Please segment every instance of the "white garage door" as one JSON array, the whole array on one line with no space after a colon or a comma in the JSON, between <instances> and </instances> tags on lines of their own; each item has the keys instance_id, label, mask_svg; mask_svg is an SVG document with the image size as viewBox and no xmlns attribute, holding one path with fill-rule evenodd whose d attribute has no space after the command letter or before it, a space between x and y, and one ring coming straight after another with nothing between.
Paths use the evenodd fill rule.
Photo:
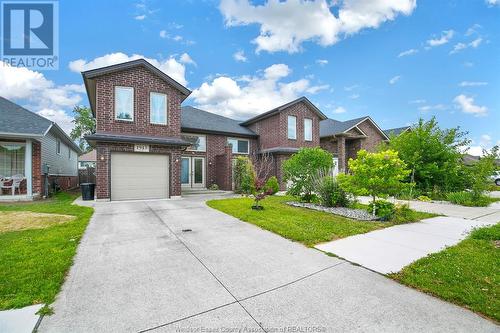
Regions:
<instances>
[{"instance_id":1,"label":"white garage door","mask_svg":"<svg viewBox=\"0 0 500 333\"><path fill-rule=\"evenodd\" d=\"M149 199L164 198L169 198L169 159L167 155L135 153L120 153L116 152L111 154L111 200Z\"/></svg>"}]
</instances>

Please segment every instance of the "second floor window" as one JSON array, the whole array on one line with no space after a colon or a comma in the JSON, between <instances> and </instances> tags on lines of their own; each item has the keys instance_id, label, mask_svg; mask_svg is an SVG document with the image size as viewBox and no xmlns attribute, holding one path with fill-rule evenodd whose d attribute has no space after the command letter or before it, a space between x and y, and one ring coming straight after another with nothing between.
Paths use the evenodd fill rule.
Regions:
<instances>
[{"instance_id":1,"label":"second floor window","mask_svg":"<svg viewBox=\"0 0 500 333\"><path fill-rule=\"evenodd\" d=\"M297 118L294 116L288 116L288 139L296 139L296 122Z\"/></svg>"},{"instance_id":2,"label":"second floor window","mask_svg":"<svg viewBox=\"0 0 500 333\"><path fill-rule=\"evenodd\" d=\"M61 153L61 142L58 138L56 141L56 152L59 156Z\"/></svg>"},{"instance_id":3,"label":"second floor window","mask_svg":"<svg viewBox=\"0 0 500 333\"><path fill-rule=\"evenodd\" d=\"M133 121L134 113L134 88L130 87L125 87L115 86L115 118L119 120Z\"/></svg>"},{"instance_id":4,"label":"second floor window","mask_svg":"<svg viewBox=\"0 0 500 333\"><path fill-rule=\"evenodd\" d=\"M307 141L312 141L312 119L306 118L304 120L304 140Z\"/></svg>"},{"instance_id":5,"label":"second floor window","mask_svg":"<svg viewBox=\"0 0 500 333\"><path fill-rule=\"evenodd\" d=\"M154 124L160 124L167 125L167 95L160 93L150 92L150 122Z\"/></svg>"}]
</instances>

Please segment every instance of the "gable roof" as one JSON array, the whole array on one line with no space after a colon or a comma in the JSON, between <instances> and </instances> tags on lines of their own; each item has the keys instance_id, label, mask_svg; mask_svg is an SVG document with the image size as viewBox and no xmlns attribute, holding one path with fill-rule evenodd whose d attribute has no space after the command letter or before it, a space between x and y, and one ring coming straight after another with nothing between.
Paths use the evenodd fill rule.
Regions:
<instances>
[{"instance_id":1,"label":"gable roof","mask_svg":"<svg viewBox=\"0 0 500 333\"><path fill-rule=\"evenodd\" d=\"M366 120L369 120L386 139L389 139L386 133L368 116L357 118L345 121L340 121L332 119L328 119L320 121L320 138L338 135L339 134L344 134L350 130Z\"/></svg>"},{"instance_id":2,"label":"gable roof","mask_svg":"<svg viewBox=\"0 0 500 333\"><path fill-rule=\"evenodd\" d=\"M317 107L304 96L297 99L268 111L247 120L240 124L244 126L247 126L258 121L272 116L293 105L303 102L313 110L319 117L322 120L327 118Z\"/></svg>"},{"instance_id":3,"label":"gable roof","mask_svg":"<svg viewBox=\"0 0 500 333\"><path fill-rule=\"evenodd\" d=\"M182 93L186 97L190 95L191 91L156 67L144 59L139 59L90 70L81 72L88 95L90 105L93 113L95 115L96 88L94 79L100 76L140 66L147 69L158 76L166 82L174 87Z\"/></svg>"},{"instance_id":4,"label":"gable roof","mask_svg":"<svg viewBox=\"0 0 500 333\"><path fill-rule=\"evenodd\" d=\"M69 145L78 153L82 153L80 149L68 135L55 123L46 118L39 115L24 108L19 105L8 100L0 96L0 135L5 135L13 137L26 138L42 138L50 131L56 132L57 136L64 140Z\"/></svg>"},{"instance_id":5,"label":"gable roof","mask_svg":"<svg viewBox=\"0 0 500 333\"><path fill-rule=\"evenodd\" d=\"M24 108L19 105L8 100L0 96L0 133L27 137L43 137L51 127L53 123L49 120Z\"/></svg>"},{"instance_id":6,"label":"gable roof","mask_svg":"<svg viewBox=\"0 0 500 333\"><path fill-rule=\"evenodd\" d=\"M239 121L209 112L198 109L191 106L185 106L181 108L181 127L184 132L188 132L203 133L207 132L212 133L227 134L239 136L254 137L258 135L246 127L242 126Z\"/></svg>"},{"instance_id":7,"label":"gable roof","mask_svg":"<svg viewBox=\"0 0 500 333\"><path fill-rule=\"evenodd\" d=\"M388 136L393 135L397 136L408 130L412 129L411 128L410 126L406 126L402 127L389 129L384 130L384 133Z\"/></svg>"},{"instance_id":8,"label":"gable roof","mask_svg":"<svg viewBox=\"0 0 500 333\"><path fill-rule=\"evenodd\" d=\"M93 162L97 161L96 150L94 149L90 151L81 155L78 157L78 161L88 161Z\"/></svg>"}]
</instances>

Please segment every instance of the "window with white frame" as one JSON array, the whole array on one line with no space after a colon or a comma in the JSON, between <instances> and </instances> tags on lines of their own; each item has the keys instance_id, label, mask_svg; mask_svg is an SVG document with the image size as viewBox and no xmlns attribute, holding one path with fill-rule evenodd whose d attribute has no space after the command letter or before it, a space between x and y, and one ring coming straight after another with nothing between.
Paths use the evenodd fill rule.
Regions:
<instances>
[{"instance_id":1,"label":"window with white frame","mask_svg":"<svg viewBox=\"0 0 500 333\"><path fill-rule=\"evenodd\" d=\"M232 144L232 152L236 154L248 154L249 152L249 140L243 139L232 138L228 138L228 144Z\"/></svg>"},{"instance_id":2,"label":"window with white frame","mask_svg":"<svg viewBox=\"0 0 500 333\"><path fill-rule=\"evenodd\" d=\"M0 176L6 177L10 177L19 174L24 175L25 171L25 143L0 142Z\"/></svg>"},{"instance_id":3,"label":"window with white frame","mask_svg":"<svg viewBox=\"0 0 500 333\"><path fill-rule=\"evenodd\" d=\"M154 124L158 124L167 125L167 95L162 93L150 92L150 122Z\"/></svg>"},{"instance_id":4,"label":"window with white frame","mask_svg":"<svg viewBox=\"0 0 500 333\"><path fill-rule=\"evenodd\" d=\"M71 159L72 153L71 152L71 148L68 147L68 159Z\"/></svg>"},{"instance_id":5,"label":"window with white frame","mask_svg":"<svg viewBox=\"0 0 500 333\"><path fill-rule=\"evenodd\" d=\"M134 115L134 88L130 87L115 86L115 119L127 121L133 121Z\"/></svg>"},{"instance_id":6,"label":"window with white frame","mask_svg":"<svg viewBox=\"0 0 500 333\"><path fill-rule=\"evenodd\" d=\"M193 151L206 152L206 136L204 135L182 133L181 135L182 139L191 143L191 145L186 150Z\"/></svg>"},{"instance_id":7,"label":"window with white frame","mask_svg":"<svg viewBox=\"0 0 500 333\"><path fill-rule=\"evenodd\" d=\"M56 141L56 152L59 156L61 153L61 142L58 138Z\"/></svg>"},{"instance_id":8,"label":"window with white frame","mask_svg":"<svg viewBox=\"0 0 500 333\"><path fill-rule=\"evenodd\" d=\"M307 141L312 141L312 128L313 124L312 119L306 118L304 118L304 140Z\"/></svg>"},{"instance_id":9,"label":"window with white frame","mask_svg":"<svg viewBox=\"0 0 500 333\"><path fill-rule=\"evenodd\" d=\"M288 116L288 139L296 139L296 125L297 117L295 116Z\"/></svg>"}]
</instances>

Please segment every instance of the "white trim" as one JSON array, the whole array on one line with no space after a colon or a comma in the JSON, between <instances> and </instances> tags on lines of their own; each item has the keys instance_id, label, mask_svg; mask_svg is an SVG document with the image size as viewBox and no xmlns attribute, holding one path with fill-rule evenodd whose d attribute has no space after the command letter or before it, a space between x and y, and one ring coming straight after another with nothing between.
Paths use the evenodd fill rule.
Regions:
<instances>
[{"instance_id":1,"label":"white trim","mask_svg":"<svg viewBox=\"0 0 500 333\"><path fill-rule=\"evenodd\" d=\"M250 140L241 138L231 137L227 137L226 143L227 142L229 145L229 140L231 139L236 140L247 141L248 145L248 152L244 153L245 152L237 152L239 151L234 152L234 149L235 147L232 147L232 153L234 154L249 155L250 151L251 151L250 146ZM237 145L236 147L236 150L238 149Z\"/></svg>"},{"instance_id":2,"label":"white trim","mask_svg":"<svg viewBox=\"0 0 500 333\"><path fill-rule=\"evenodd\" d=\"M32 189L32 143L31 139L27 139L26 141L25 148L25 159L24 157L25 165L25 169L24 176L26 179L27 196L32 197L33 194Z\"/></svg>"},{"instance_id":3,"label":"white trim","mask_svg":"<svg viewBox=\"0 0 500 333\"><path fill-rule=\"evenodd\" d=\"M292 115L288 115L287 118L287 138L290 140L297 140L297 116ZM294 137L291 137L290 134L290 124L289 122L291 118L295 119L295 123L294 128L295 126L294 133Z\"/></svg>"},{"instance_id":4,"label":"white trim","mask_svg":"<svg viewBox=\"0 0 500 333\"><path fill-rule=\"evenodd\" d=\"M357 125L352 128L355 128L362 133L362 136L363 134L366 138L367 136L365 132L361 130L361 127L360 129Z\"/></svg>"},{"instance_id":5,"label":"white trim","mask_svg":"<svg viewBox=\"0 0 500 333\"><path fill-rule=\"evenodd\" d=\"M367 116L367 117L360 121L350 128L344 131L343 133L345 133L352 129L352 128L356 127L363 122L367 120L371 120L370 121L384 137L388 140L390 140L389 139L385 133L383 131L371 118L372 117ZM362 130L361 132L363 132ZM366 134L365 135L366 137Z\"/></svg>"},{"instance_id":6,"label":"white trim","mask_svg":"<svg viewBox=\"0 0 500 333\"><path fill-rule=\"evenodd\" d=\"M44 136L46 136L52 128L54 124L53 121L50 126L48 128L43 135Z\"/></svg>"},{"instance_id":7,"label":"white trim","mask_svg":"<svg viewBox=\"0 0 500 333\"><path fill-rule=\"evenodd\" d=\"M114 86L114 119L117 120L122 121L133 122L134 121L135 105L135 91L134 87L124 86ZM126 119L118 118L117 115L117 102L116 104L117 98L117 93L116 95L117 88L119 88L132 91L132 110L131 119Z\"/></svg>"},{"instance_id":8,"label":"white trim","mask_svg":"<svg viewBox=\"0 0 500 333\"><path fill-rule=\"evenodd\" d=\"M304 140L305 141L309 142L313 141L313 119L311 118L304 117L303 120L303 126L304 134L303 132ZM307 139L306 136L306 120L310 121L310 125L311 125L310 129L310 133L311 135L310 139Z\"/></svg>"},{"instance_id":9,"label":"white trim","mask_svg":"<svg viewBox=\"0 0 500 333\"><path fill-rule=\"evenodd\" d=\"M162 125L168 125L168 98L167 94L158 92L150 91L149 97L150 117L150 122L151 124ZM164 109L165 115L165 121L164 123L152 121L152 98L153 94L163 96L165 100L165 111Z\"/></svg>"},{"instance_id":10,"label":"white trim","mask_svg":"<svg viewBox=\"0 0 500 333\"><path fill-rule=\"evenodd\" d=\"M27 138L25 137L32 138L43 138L44 135L40 134L24 133L16 133L4 132L0 132L0 136L2 137L11 138Z\"/></svg>"}]
</instances>

